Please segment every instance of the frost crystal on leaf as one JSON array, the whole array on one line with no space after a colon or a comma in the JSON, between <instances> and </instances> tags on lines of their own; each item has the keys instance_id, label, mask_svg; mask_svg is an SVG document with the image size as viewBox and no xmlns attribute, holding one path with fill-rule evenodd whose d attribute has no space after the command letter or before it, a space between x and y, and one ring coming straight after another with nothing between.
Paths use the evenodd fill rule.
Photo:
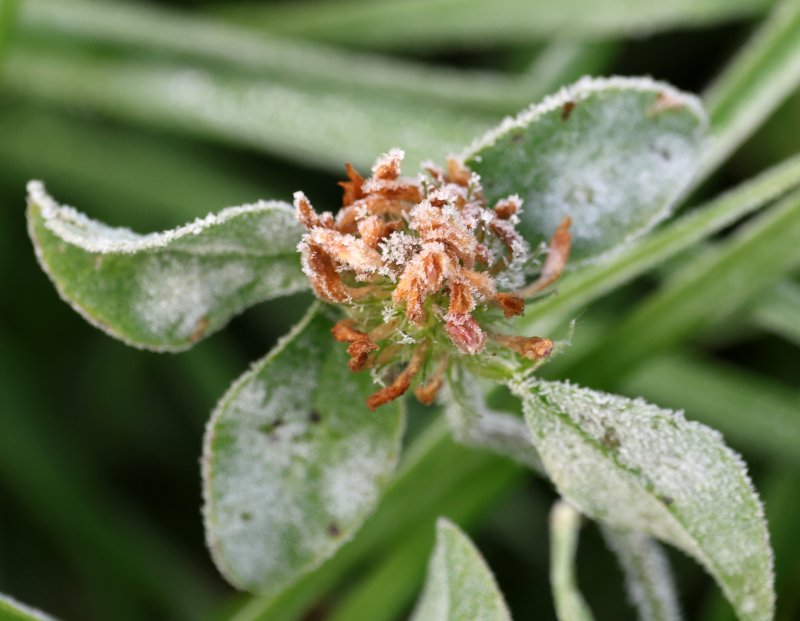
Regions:
<instances>
[{"instance_id":1,"label":"frost crystal on leaf","mask_svg":"<svg viewBox=\"0 0 800 621\"><path fill-rule=\"evenodd\" d=\"M496 323L524 312L525 298L535 295L557 279L567 259L570 247L569 218L565 218L551 239L549 256L535 281L525 286L525 271L532 263L528 244L516 230L523 201L515 193L488 206L479 177L458 159L449 159L444 170L428 163L417 179L401 176L402 151L394 148L377 159L370 178L364 179L348 164L348 181L340 183L344 190L343 207L336 216L329 212L317 214L301 191L293 196L297 217L307 231L299 245L304 270L318 298L343 306L349 317L334 326L334 339L348 343L351 371L370 369L388 377L384 387L372 395L367 404L373 409L404 394L416 382L415 395L425 404L435 400L450 358L502 349L536 362L548 356L553 347L549 339L514 337L497 332ZM407 363L398 374L397 363Z\"/></svg>"}]
</instances>

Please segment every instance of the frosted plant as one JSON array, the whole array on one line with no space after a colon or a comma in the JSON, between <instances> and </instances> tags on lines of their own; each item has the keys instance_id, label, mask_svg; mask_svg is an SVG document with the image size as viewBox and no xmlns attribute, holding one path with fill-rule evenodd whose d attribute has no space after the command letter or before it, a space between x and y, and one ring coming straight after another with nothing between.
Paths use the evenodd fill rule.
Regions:
<instances>
[{"instance_id":1,"label":"frosted plant","mask_svg":"<svg viewBox=\"0 0 800 621\"><path fill-rule=\"evenodd\" d=\"M511 457L550 479L565 500L554 509L552 522L553 586L560 619L589 619L592 613L578 592L573 569L580 515L599 520L611 548L619 557L635 604L644 619L674 620L681 617L666 558L653 537L677 547L698 561L713 576L743 621L768 621L774 608L772 558L762 509L742 462L713 430L653 405L534 376L558 345L550 335L531 335L528 318L578 266L601 265L664 219L690 184L705 141L706 117L698 100L663 83L637 78L584 79L507 120L441 167L427 163L418 178L401 176L402 151L395 149L378 158L368 179L348 165L341 209L317 212L303 192L296 192L293 205L278 200L231 208L170 232L142 236L103 225L52 199L39 181L29 184L28 223L39 261L64 299L96 326L134 346L161 351L187 349L254 303L311 287L319 299L286 337L230 387L214 411L206 432L203 463L204 515L209 550L222 574L236 587L274 597L324 562L360 529L393 478L404 430L403 394L411 390L423 404L440 403L456 439ZM488 567L468 539L453 525L441 520L424 592L413 621L507 620L511 617ZM483 396L491 382L507 386L521 404L522 416L492 411ZM549 326L569 324L567 316L550 318Z\"/></svg>"},{"instance_id":2,"label":"frosted plant","mask_svg":"<svg viewBox=\"0 0 800 621\"><path fill-rule=\"evenodd\" d=\"M569 217L565 217L551 240L548 256L534 282L512 291L498 291L498 283L522 283L524 268L531 264L528 244L516 230L523 201L515 194L500 200L489 210L478 175L454 158L448 159L446 172L429 163L419 180L400 177L403 152L395 148L376 161L371 178L365 180L349 165L343 207L335 218L329 211L317 216L301 191L294 196L298 218L307 230L299 246L304 270L318 298L342 306L349 316L334 325L333 338L348 343L349 367L352 371L390 369L400 360L408 363L389 384L369 396L367 404L371 410L406 393L415 377L422 375L413 394L424 404L432 403L442 385L449 359L461 355L497 355L504 349L534 362L548 357L554 348L551 339L510 335L498 332L497 323L524 313L525 297L534 295L557 280L570 252Z\"/></svg>"}]
</instances>

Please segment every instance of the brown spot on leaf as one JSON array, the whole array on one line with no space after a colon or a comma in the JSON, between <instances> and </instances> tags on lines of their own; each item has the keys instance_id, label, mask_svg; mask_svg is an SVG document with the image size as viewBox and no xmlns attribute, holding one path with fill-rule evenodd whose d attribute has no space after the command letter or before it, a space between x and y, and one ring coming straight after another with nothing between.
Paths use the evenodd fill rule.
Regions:
<instances>
[{"instance_id":1,"label":"brown spot on leaf","mask_svg":"<svg viewBox=\"0 0 800 621\"><path fill-rule=\"evenodd\" d=\"M523 132L516 132L511 135L511 139L512 143L516 144L520 144L523 140L524 136Z\"/></svg>"},{"instance_id":2,"label":"brown spot on leaf","mask_svg":"<svg viewBox=\"0 0 800 621\"><path fill-rule=\"evenodd\" d=\"M670 496L666 495L659 495L658 497L665 505L669 506L673 504L675 499Z\"/></svg>"},{"instance_id":3,"label":"brown spot on leaf","mask_svg":"<svg viewBox=\"0 0 800 621\"><path fill-rule=\"evenodd\" d=\"M280 416L274 420L260 425L258 429L263 433L267 435L271 435L280 427L284 425L285 421Z\"/></svg>"},{"instance_id":4,"label":"brown spot on leaf","mask_svg":"<svg viewBox=\"0 0 800 621\"><path fill-rule=\"evenodd\" d=\"M197 321L193 330L190 336L190 341L194 343L200 340L205 334L208 329L209 325L209 319L207 316L203 316Z\"/></svg>"},{"instance_id":5,"label":"brown spot on leaf","mask_svg":"<svg viewBox=\"0 0 800 621\"><path fill-rule=\"evenodd\" d=\"M330 537L335 538L339 537L341 535L341 531L339 526L334 522L330 522L327 527L327 532Z\"/></svg>"},{"instance_id":6,"label":"brown spot on leaf","mask_svg":"<svg viewBox=\"0 0 800 621\"><path fill-rule=\"evenodd\" d=\"M563 121L567 121L571 115L576 106L576 102L572 101L568 101L563 104L561 111L561 118Z\"/></svg>"},{"instance_id":7,"label":"brown spot on leaf","mask_svg":"<svg viewBox=\"0 0 800 621\"><path fill-rule=\"evenodd\" d=\"M602 440L603 445L610 449L615 450L619 448L621 444L621 441L617 432L613 427L606 427L604 433Z\"/></svg>"},{"instance_id":8,"label":"brown spot on leaf","mask_svg":"<svg viewBox=\"0 0 800 621\"><path fill-rule=\"evenodd\" d=\"M665 91L661 91L656 96L655 102L652 105L646 112L646 117L653 117L665 111L679 109L684 107L685 103L683 100L670 93Z\"/></svg>"},{"instance_id":9,"label":"brown spot on leaf","mask_svg":"<svg viewBox=\"0 0 800 621\"><path fill-rule=\"evenodd\" d=\"M309 412L308 417L309 422L313 424L317 424L321 422L322 418L320 414L315 410L313 410Z\"/></svg>"}]
</instances>

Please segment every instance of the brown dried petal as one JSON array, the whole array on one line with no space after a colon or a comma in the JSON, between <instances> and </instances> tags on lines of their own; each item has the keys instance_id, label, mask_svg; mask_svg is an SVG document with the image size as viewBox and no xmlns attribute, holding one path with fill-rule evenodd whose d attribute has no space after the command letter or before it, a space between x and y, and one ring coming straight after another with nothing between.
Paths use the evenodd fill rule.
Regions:
<instances>
[{"instance_id":1,"label":"brown dried petal","mask_svg":"<svg viewBox=\"0 0 800 621\"><path fill-rule=\"evenodd\" d=\"M555 231L550 241L548 255L538 279L516 293L522 297L526 298L538 293L558 280L568 260L570 252L572 239L569 229L571 222L571 218L566 216Z\"/></svg>"},{"instance_id":2,"label":"brown dried petal","mask_svg":"<svg viewBox=\"0 0 800 621\"><path fill-rule=\"evenodd\" d=\"M448 314L452 313L463 314L470 313L473 309L475 305L472 293L466 282L458 280L451 280L449 284L450 288L450 301L448 309Z\"/></svg>"},{"instance_id":3,"label":"brown dried petal","mask_svg":"<svg viewBox=\"0 0 800 621\"><path fill-rule=\"evenodd\" d=\"M468 186L472 173L469 168L466 167L462 160L455 158L448 158L446 165L447 165L447 179L451 182L465 187Z\"/></svg>"},{"instance_id":4,"label":"brown dried petal","mask_svg":"<svg viewBox=\"0 0 800 621\"><path fill-rule=\"evenodd\" d=\"M352 342L366 338L368 341L369 339L367 334L356 329L353 320L349 319L344 319L339 321L332 327L331 332L335 340L339 342Z\"/></svg>"},{"instance_id":5,"label":"brown dried petal","mask_svg":"<svg viewBox=\"0 0 800 621\"><path fill-rule=\"evenodd\" d=\"M495 215L502 220L507 220L517 213L520 203L519 197L510 197L498 201L494 208Z\"/></svg>"},{"instance_id":6,"label":"brown dried petal","mask_svg":"<svg viewBox=\"0 0 800 621\"><path fill-rule=\"evenodd\" d=\"M521 297L512 293L497 293L494 297L495 302L500 306L506 319L523 314L525 307L525 300Z\"/></svg>"},{"instance_id":7,"label":"brown dried petal","mask_svg":"<svg viewBox=\"0 0 800 621\"><path fill-rule=\"evenodd\" d=\"M496 334L492 338L502 345L530 360L541 360L551 355L554 346L553 342L548 338L536 337L530 337Z\"/></svg>"},{"instance_id":8,"label":"brown dried petal","mask_svg":"<svg viewBox=\"0 0 800 621\"><path fill-rule=\"evenodd\" d=\"M397 307L405 301L406 307L406 314L409 320L419 325L424 320L424 304L426 296L430 293L438 292L441 288L445 279L448 279L454 275L457 268L453 260L445 253L442 244L427 244L406 266L393 293L392 300Z\"/></svg>"},{"instance_id":9,"label":"brown dried petal","mask_svg":"<svg viewBox=\"0 0 800 621\"><path fill-rule=\"evenodd\" d=\"M351 205L357 200L363 197L362 188L364 179L348 161L346 164L346 173L349 181L342 181L337 184L344 189L343 198L343 206L347 206Z\"/></svg>"},{"instance_id":10,"label":"brown dried petal","mask_svg":"<svg viewBox=\"0 0 800 621\"><path fill-rule=\"evenodd\" d=\"M461 353L468 354L476 354L482 351L485 345L486 336L472 316L468 314L464 314L448 313L445 317L445 327L449 337L453 343Z\"/></svg>"},{"instance_id":11,"label":"brown dried petal","mask_svg":"<svg viewBox=\"0 0 800 621\"><path fill-rule=\"evenodd\" d=\"M307 236L310 242L323 248L328 255L337 263L353 270L360 274L368 274L377 271L382 265L381 256L377 251L367 246L364 241L349 234L343 234L331 229L315 228Z\"/></svg>"},{"instance_id":12,"label":"brown dried petal","mask_svg":"<svg viewBox=\"0 0 800 621\"><path fill-rule=\"evenodd\" d=\"M347 351L351 358L348 365L351 371L356 372L360 371L367 367L368 357L371 352L379 349L377 345L373 343L366 337L352 342L348 348Z\"/></svg>"},{"instance_id":13,"label":"brown dried petal","mask_svg":"<svg viewBox=\"0 0 800 621\"><path fill-rule=\"evenodd\" d=\"M320 246L308 243L301 248L301 257L305 272L316 294L321 298L330 302L345 302L349 298L347 290L335 268L333 261Z\"/></svg>"},{"instance_id":14,"label":"brown dried petal","mask_svg":"<svg viewBox=\"0 0 800 621\"><path fill-rule=\"evenodd\" d=\"M399 397L407 391L414 377L421 370L428 348L428 344L423 342L414 352L407 366L395 379L391 384L373 393L367 400L367 405L372 412L378 407Z\"/></svg>"},{"instance_id":15,"label":"brown dried petal","mask_svg":"<svg viewBox=\"0 0 800 621\"><path fill-rule=\"evenodd\" d=\"M373 177L377 179L392 180L396 179L399 175L401 171L401 164L405 154L401 149L393 148L377 159L372 169Z\"/></svg>"},{"instance_id":16,"label":"brown dried petal","mask_svg":"<svg viewBox=\"0 0 800 621\"><path fill-rule=\"evenodd\" d=\"M297 219L305 228L309 230L315 227L333 228L333 215L329 212L325 212L321 214L317 214L314 210L310 202L303 192L299 191L294 193L294 203Z\"/></svg>"},{"instance_id":17,"label":"brown dried petal","mask_svg":"<svg viewBox=\"0 0 800 621\"><path fill-rule=\"evenodd\" d=\"M473 293L485 300L491 299L495 293L494 282L490 276L485 272L479 272L468 269L460 269L460 276L467 281L472 289Z\"/></svg>"}]
</instances>

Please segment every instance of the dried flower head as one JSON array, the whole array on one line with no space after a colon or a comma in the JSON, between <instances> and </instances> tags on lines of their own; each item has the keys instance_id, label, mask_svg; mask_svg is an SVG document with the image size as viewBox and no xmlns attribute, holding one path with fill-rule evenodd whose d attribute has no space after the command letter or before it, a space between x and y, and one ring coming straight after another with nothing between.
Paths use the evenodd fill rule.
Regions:
<instances>
[{"instance_id":1,"label":"dried flower head","mask_svg":"<svg viewBox=\"0 0 800 621\"><path fill-rule=\"evenodd\" d=\"M449 159L445 171L429 163L418 178L401 177L402 150L393 149L376 160L370 177L365 179L348 163L346 181L340 183L344 190L343 207L335 216L329 212L317 214L304 194L298 191L293 198L298 218L307 230L299 246L303 268L318 298L342 306L349 317L333 326L334 339L348 343L349 367L354 373L368 368L383 386L367 400L371 410L400 396L416 382L415 394L422 403L433 403L449 363L455 357L502 350L533 361L549 357L554 344L547 338L505 335L495 330L499 322L523 313L526 298L539 292L559 278L570 250L569 218L565 219L555 233L539 276L526 286L526 270L539 264L531 254L529 246L516 229L523 201L514 194L488 207L477 175L456 159Z\"/></svg>"}]
</instances>

